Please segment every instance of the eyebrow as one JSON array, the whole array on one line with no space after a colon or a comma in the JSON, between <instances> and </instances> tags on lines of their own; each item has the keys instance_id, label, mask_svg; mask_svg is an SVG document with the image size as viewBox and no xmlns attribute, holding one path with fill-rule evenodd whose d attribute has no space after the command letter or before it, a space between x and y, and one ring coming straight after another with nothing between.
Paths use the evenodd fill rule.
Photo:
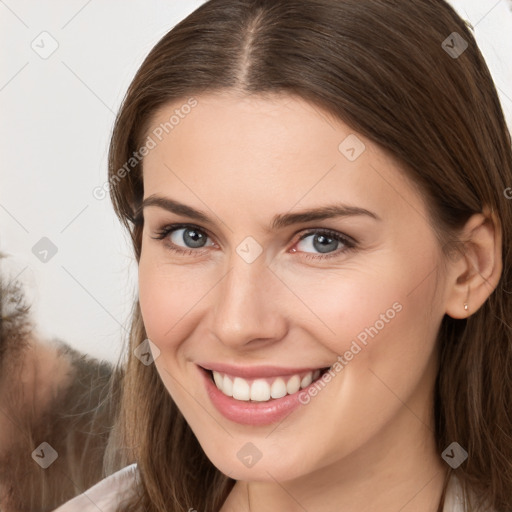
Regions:
<instances>
[{"instance_id":1,"label":"eyebrow","mask_svg":"<svg viewBox=\"0 0 512 512\"><path fill-rule=\"evenodd\" d=\"M274 215L270 230L275 231L291 225L312 221L316 221L339 217L360 216L367 216L376 220L380 221L381 219L377 214L364 208L349 205L339 204L332 204L297 212ZM172 199L157 195L152 195L144 199L140 207L140 213L145 207L155 206L163 209L175 214L189 217L202 222L212 224L212 222L206 213Z\"/></svg>"}]
</instances>

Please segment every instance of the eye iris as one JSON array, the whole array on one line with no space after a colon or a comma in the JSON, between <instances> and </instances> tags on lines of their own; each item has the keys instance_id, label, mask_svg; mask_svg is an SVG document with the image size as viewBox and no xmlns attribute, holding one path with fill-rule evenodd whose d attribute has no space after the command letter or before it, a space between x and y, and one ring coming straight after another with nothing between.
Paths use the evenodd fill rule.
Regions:
<instances>
[{"instance_id":1,"label":"eye iris","mask_svg":"<svg viewBox=\"0 0 512 512\"><path fill-rule=\"evenodd\" d=\"M337 248L338 241L336 239L327 236L323 234L315 235L313 244L315 249L321 252L327 253ZM322 243L326 241L330 241L326 244ZM319 244L316 243L318 240Z\"/></svg>"},{"instance_id":2,"label":"eye iris","mask_svg":"<svg viewBox=\"0 0 512 512\"><path fill-rule=\"evenodd\" d=\"M183 239L186 244L193 248L202 247L205 239L205 236L200 232L194 229L185 229L183 235Z\"/></svg>"}]
</instances>

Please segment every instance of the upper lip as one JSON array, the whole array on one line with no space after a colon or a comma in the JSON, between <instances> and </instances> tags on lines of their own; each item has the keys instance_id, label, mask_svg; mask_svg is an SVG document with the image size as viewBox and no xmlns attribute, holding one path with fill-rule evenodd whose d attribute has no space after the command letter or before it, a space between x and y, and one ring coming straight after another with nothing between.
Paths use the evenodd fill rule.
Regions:
<instances>
[{"instance_id":1,"label":"upper lip","mask_svg":"<svg viewBox=\"0 0 512 512\"><path fill-rule=\"evenodd\" d=\"M237 366L224 363L214 363L204 362L197 365L204 369L226 374L237 377L252 379L260 377L266 378L282 376L286 376L305 373L326 368L326 366L291 368L265 365L259 366Z\"/></svg>"}]
</instances>

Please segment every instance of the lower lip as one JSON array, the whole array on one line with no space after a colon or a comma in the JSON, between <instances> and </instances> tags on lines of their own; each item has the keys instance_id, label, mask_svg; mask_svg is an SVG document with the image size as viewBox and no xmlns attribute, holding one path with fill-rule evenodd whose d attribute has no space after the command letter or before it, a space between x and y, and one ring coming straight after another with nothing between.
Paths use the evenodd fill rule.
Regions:
<instances>
[{"instance_id":1,"label":"lower lip","mask_svg":"<svg viewBox=\"0 0 512 512\"><path fill-rule=\"evenodd\" d=\"M213 404L224 417L239 424L260 426L272 424L282 420L302 404L299 400L299 395L302 391L307 393L309 387L314 385L317 380L305 388L301 389L295 393L278 399L272 399L266 402L248 401L237 400L222 393L216 386L211 377L209 372L199 367L199 369L205 381L207 392Z\"/></svg>"}]
</instances>

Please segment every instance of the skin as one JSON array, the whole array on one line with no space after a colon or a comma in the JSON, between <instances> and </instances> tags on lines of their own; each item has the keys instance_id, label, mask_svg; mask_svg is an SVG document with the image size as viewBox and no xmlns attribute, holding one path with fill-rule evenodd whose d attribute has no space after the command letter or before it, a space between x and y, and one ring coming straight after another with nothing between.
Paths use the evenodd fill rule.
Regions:
<instances>
[{"instance_id":1,"label":"skin","mask_svg":"<svg viewBox=\"0 0 512 512\"><path fill-rule=\"evenodd\" d=\"M139 299L148 336L161 351L155 362L159 375L197 437L207 456L221 471L238 481L220 512L247 510L258 511L341 510L345 512L437 511L447 466L434 446L432 393L438 364L435 337L445 313L460 319L477 310L496 286L501 272L500 231L480 213L470 218L463 234L474 241L464 258L445 260L428 217L423 197L406 178L397 162L362 135L357 135L367 148L355 161L349 161L337 148L354 130L303 100L289 96L256 97L224 92L197 96L198 104L144 159L144 199L158 193L206 212L212 223L199 222L152 205L145 208L141 259L139 265ZM372 325L396 302L403 307L308 405L301 406L276 426L244 426L225 419L210 403L195 362L212 361L252 366L270 364L288 367L328 366L348 350L357 335ZM301 223L272 232L268 229L274 215L332 204L343 203L373 211L380 220L362 215ZM332 245L329 259L306 259L306 255L321 256L314 234L299 242L300 236L312 229L330 229L356 239L356 249L347 251L342 243ZM187 245L179 228L164 241L155 239L160 228L173 223L192 223L209 236L202 249ZM248 235L254 238L264 251L253 263L247 263L235 250ZM250 441L263 455L250 469L240 462L236 453ZM162 107L152 121L152 127L166 121L182 102ZM186 255L169 251L170 242L196 253ZM463 310L469 293L470 312Z\"/></svg>"}]
</instances>

